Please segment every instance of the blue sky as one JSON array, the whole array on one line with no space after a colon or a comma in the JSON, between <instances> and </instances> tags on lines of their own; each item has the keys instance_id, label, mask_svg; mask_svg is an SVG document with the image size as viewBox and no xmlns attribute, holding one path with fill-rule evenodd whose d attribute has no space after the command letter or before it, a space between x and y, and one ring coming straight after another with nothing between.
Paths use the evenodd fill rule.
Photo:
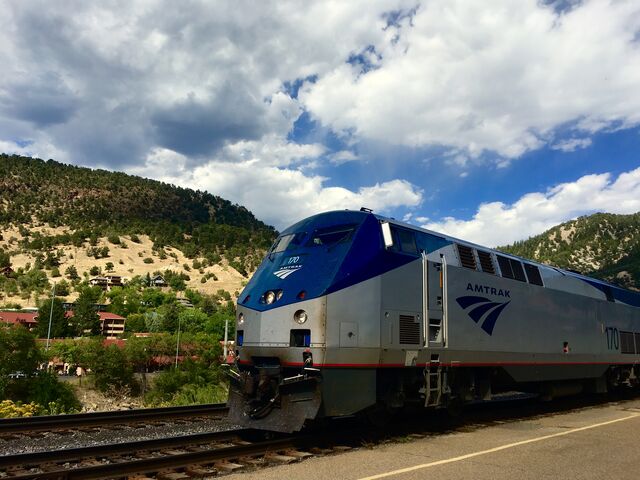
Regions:
<instances>
[{"instance_id":1,"label":"blue sky","mask_svg":"<svg viewBox=\"0 0 640 480\"><path fill-rule=\"evenodd\" d=\"M0 1L0 60L5 67L0 83L0 151L125 172L208 191L245 206L266 222L281 228L308 215L331 209L369 207L381 213L491 246L526 238L561 222L592 212L632 213L640 210L640 6L636 1L586 1L489 0L475 4L463 0L306 2L303 10L297 2L190 1L102 2L96 5L77 0L56 5L40 0Z\"/></svg>"}]
</instances>

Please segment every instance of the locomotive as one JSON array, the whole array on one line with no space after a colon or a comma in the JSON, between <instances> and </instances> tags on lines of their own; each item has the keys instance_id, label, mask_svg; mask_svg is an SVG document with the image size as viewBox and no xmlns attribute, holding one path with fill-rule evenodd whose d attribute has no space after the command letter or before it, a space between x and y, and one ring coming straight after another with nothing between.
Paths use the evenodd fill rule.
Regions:
<instances>
[{"instance_id":1,"label":"locomotive","mask_svg":"<svg viewBox=\"0 0 640 480\"><path fill-rule=\"evenodd\" d=\"M515 390L553 397L586 391L602 393L613 387L640 383L640 294L573 272L537 263L361 210L333 211L305 218L282 232L237 300L236 360L228 370L231 377L229 399L231 420L253 428L285 432L297 431L314 419L397 411L409 405L430 408L454 407L473 401L490 399L493 393Z\"/></svg>"}]
</instances>

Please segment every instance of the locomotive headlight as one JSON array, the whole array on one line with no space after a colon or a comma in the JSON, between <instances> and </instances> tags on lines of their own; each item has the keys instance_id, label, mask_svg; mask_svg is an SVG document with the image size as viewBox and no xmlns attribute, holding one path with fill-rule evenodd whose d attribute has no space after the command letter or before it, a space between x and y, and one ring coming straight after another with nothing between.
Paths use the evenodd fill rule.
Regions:
<instances>
[{"instance_id":1,"label":"locomotive headlight","mask_svg":"<svg viewBox=\"0 0 640 480\"><path fill-rule=\"evenodd\" d=\"M264 296L266 305L267 304L272 304L276 299L276 294L272 291L267 291Z\"/></svg>"},{"instance_id":2,"label":"locomotive headlight","mask_svg":"<svg viewBox=\"0 0 640 480\"><path fill-rule=\"evenodd\" d=\"M245 314L241 313L238 316L238 325L242 325L244 322L244 315Z\"/></svg>"},{"instance_id":3,"label":"locomotive headlight","mask_svg":"<svg viewBox=\"0 0 640 480\"><path fill-rule=\"evenodd\" d=\"M294 315L294 319L297 323L302 324L306 322L308 318L306 311L302 310L297 310Z\"/></svg>"}]
</instances>

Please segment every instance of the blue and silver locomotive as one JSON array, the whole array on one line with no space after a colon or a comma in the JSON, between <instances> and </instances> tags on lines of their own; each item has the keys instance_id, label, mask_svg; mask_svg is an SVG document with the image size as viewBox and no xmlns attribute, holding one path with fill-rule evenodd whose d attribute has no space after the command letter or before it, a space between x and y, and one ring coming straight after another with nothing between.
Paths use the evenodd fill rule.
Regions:
<instances>
[{"instance_id":1,"label":"blue and silver locomotive","mask_svg":"<svg viewBox=\"0 0 640 480\"><path fill-rule=\"evenodd\" d=\"M603 393L613 386L638 383L640 372L640 295L592 278L529 261L373 214L366 210L322 213L299 222L283 231L238 299L236 327L236 365L229 370L232 377L229 402L232 419L246 426L285 432L299 430L308 420L380 411L394 411L409 405L445 407L488 398L494 393L508 390L531 391L550 397L587 390Z\"/></svg>"}]
</instances>

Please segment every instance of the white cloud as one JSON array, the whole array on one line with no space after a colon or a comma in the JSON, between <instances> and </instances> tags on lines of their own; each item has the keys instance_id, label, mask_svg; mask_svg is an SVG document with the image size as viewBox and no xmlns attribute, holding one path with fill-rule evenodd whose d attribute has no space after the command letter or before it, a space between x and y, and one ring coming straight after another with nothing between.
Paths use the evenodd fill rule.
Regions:
<instances>
[{"instance_id":1,"label":"white cloud","mask_svg":"<svg viewBox=\"0 0 640 480\"><path fill-rule=\"evenodd\" d=\"M592 140L589 138L573 138L565 140L555 143L551 148L555 150L559 150L565 152L572 152L578 149L587 148L592 144Z\"/></svg>"},{"instance_id":2,"label":"white cloud","mask_svg":"<svg viewBox=\"0 0 640 480\"><path fill-rule=\"evenodd\" d=\"M342 150L329 155L329 159L332 164L338 165L349 162L358 160L360 158L356 154L351 151L347 150Z\"/></svg>"},{"instance_id":3,"label":"white cloud","mask_svg":"<svg viewBox=\"0 0 640 480\"><path fill-rule=\"evenodd\" d=\"M426 223L423 227L488 246L505 245L538 234L551 227L581 215L597 212L628 214L640 211L640 168L621 174L615 179L608 173L583 176L574 182L560 184L544 192L528 193L511 205L500 202L482 203L471 220L462 220L451 217L435 222Z\"/></svg>"},{"instance_id":4,"label":"white cloud","mask_svg":"<svg viewBox=\"0 0 640 480\"><path fill-rule=\"evenodd\" d=\"M129 172L192 188L209 191L247 207L260 219L281 229L305 217L328 210L357 209L364 206L382 214L398 207L417 207L422 201L422 191L407 181L396 179L363 187L353 191L346 188L325 186L327 179L320 176L306 176L299 170L279 167L276 162L266 162L256 159L226 161L214 160L193 169L189 168L187 158L170 150L157 149L148 157L145 167L133 169Z\"/></svg>"},{"instance_id":5,"label":"white cloud","mask_svg":"<svg viewBox=\"0 0 640 480\"><path fill-rule=\"evenodd\" d=\"M365 72L356 66L341 64L304 87L301 98L306 108L325 125L366 138L410 146L445 145L460 153L455 159L456 163L465 163L465 155L474 158L487 150L510 159L554 141L554 128L567 126L585 134L607 129L637 125L640 121L640 97L636 88L640 83L640 43L636 40L640 26L640 3L633 1L592 0L573 5L568 11L558 13L538 0L469 2L464 0L435 0L421 4L411 22L406 21L374 45L381 58L375 68ZM588 140L583 138L575 147L583 147Z\"/></svg>"}]
</instances>

